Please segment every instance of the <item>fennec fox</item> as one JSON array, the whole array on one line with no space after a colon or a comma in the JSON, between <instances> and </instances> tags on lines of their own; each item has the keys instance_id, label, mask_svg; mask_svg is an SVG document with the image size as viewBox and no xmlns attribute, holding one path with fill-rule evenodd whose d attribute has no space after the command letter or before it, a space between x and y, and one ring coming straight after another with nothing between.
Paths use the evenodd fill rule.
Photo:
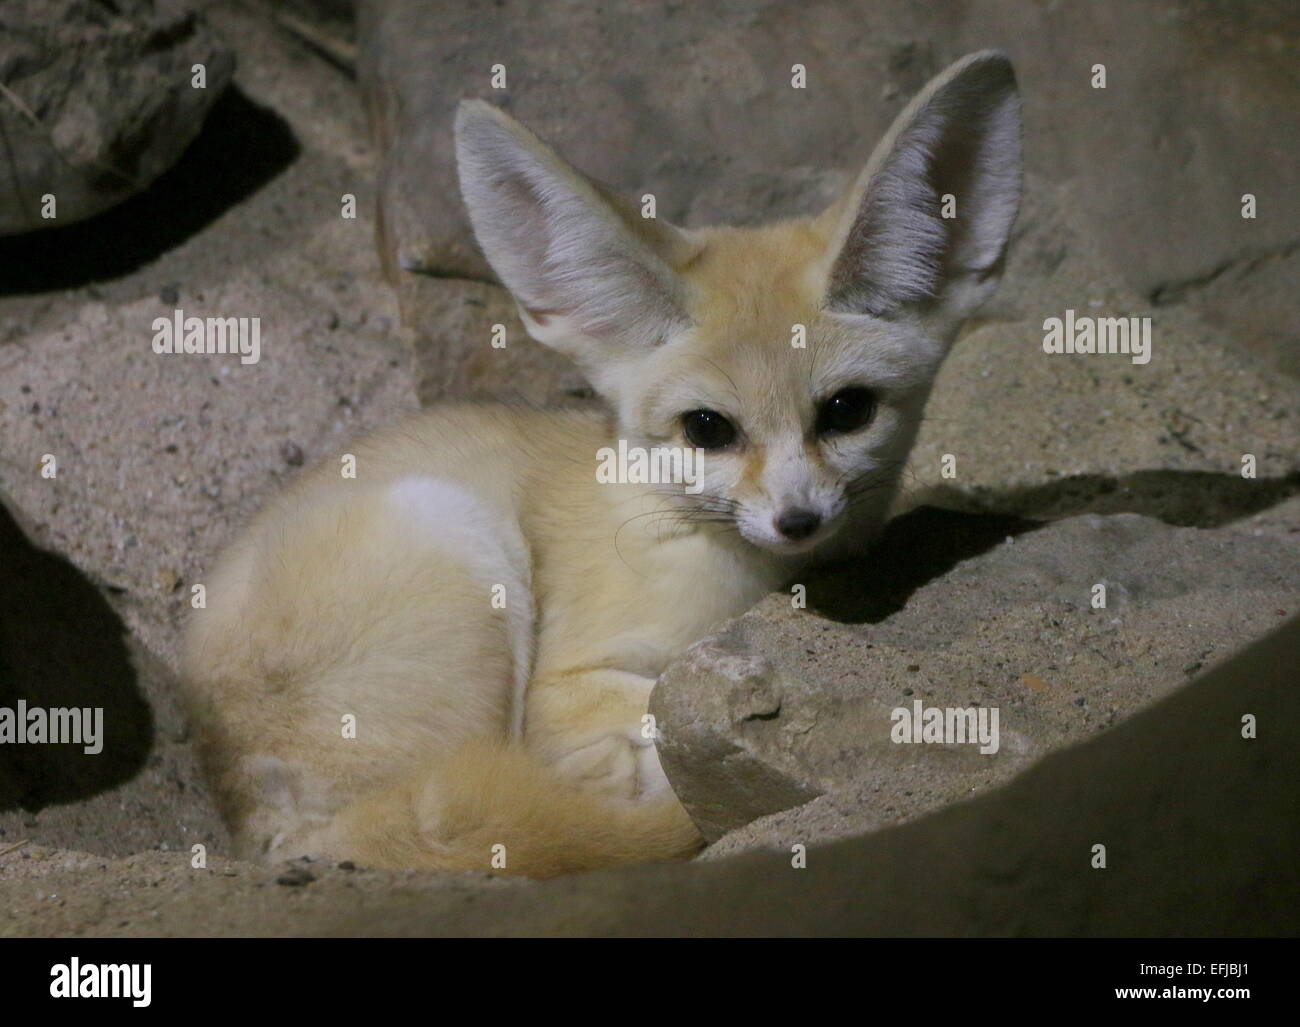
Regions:
<instances>
[{"instance_id":1,"label":"fennec fox","mask_svg":"<svg viewBox=\"0 0 1300 1027\"><path fill-rule=\"evenodd\" d=\"M719 621L738 614L809 564L860 552L882 522L938 367L963 320L985 300L999 277L1021 189L1019 100L1012 66L998 53L977 53L948 68L905 109L846 195L819 216L755 228L682 229L652 218L579 173L507 115L483 102L463 102L455 120L460 185L478 241L535 339L573 358L608 405L608 413L464 405L433 409L354 446L356 479L342 477L338 458L327 460L270 504L207 578L207 608L191 614L184 672L200 754L243 855L275 861L305 855L381 867L493 869L543 876L630 861L689 856L700 839L668 784L643 721L651 688L665 664ZM698 478L674 485L598 482L598 450L628 446L702 451Z\"/></svg>"}]
</instances>

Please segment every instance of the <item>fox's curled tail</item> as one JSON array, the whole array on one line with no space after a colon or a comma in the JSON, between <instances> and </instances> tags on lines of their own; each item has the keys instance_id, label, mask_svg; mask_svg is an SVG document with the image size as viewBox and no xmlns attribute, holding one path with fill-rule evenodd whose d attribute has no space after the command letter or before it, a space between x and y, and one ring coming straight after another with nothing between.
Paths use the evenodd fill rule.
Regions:
<instances>
[{"instance_id":1,"label":"fox's curled tail","mask_svg":"<svg viewBox=\"0 0 1300 1027\"><path fill-rule=\"evenodd\" d=\"M497 871L541 878L634 862L686 858L698 850L703 841L683 807L673 798L639 801L611 798L580 789L557 775L522 747L495 741L470 742L405 783L356 799L336 812L330 824L298 838L299 845L276 845L280 858L303 854L349 860L369 867Z\"/></svg>"}]
</instances>

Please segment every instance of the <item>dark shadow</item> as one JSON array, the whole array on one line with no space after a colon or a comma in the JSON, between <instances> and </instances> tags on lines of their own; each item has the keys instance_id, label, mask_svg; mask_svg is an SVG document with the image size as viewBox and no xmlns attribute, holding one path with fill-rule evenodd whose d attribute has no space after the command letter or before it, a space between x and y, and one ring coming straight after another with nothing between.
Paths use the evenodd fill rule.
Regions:
<instances>
[{"instance_id":1,"label":"dark shadow","mask_svg":"<svg viewBox=\"0 0 1300 1027\"><path fill-rule=\"evenodd\" d=\"M0 709L17 710L19 701L40 709L102 707L102 751L90 756L77 744L0 744L0 811L21 808L33 812L51 804L80 800L121 785L142 769L153 744L153 717L130 662L124 636L127 629L96 588L76 568L60 556L33 547L8 511L0 504Z\"/></svg>"},{"instance_id":2,"label":"dark shadow","mask_svg":"<svg viewBox=\"0 0 1300 1027\"><path fill-rule=\"evenodd\" d=\"M232 85L212 107L201 131L174 166L141 193L94 217L66 227L46 229L0 239L0 295L34 293L73 288L126 275L176 247L276 176L296 158L300 149L287 123L277 113L256 104Z\"/></svg>"},{"instance_id":3,"label":"dark shadow","mask_svg":"<svg viewBox=\"0 0 1300 1027\"><path fill-rule=\"evenodd\" d=\"M1214 528L1267 509L1300 492L1300 474L1276 479L1243 479L1237 475L1152 469L1120 477L1081 475L1046 484L1004 491L931 490L926 498L944 506L922 506L891 521L865 558L811 575L808 580L808 607L822 616L844 623L877 623L901 609L913 592L960 562L985 552L1008 538L1037 529L1052 520L1084 514L1139 513L1175 526Z\"/></svg>"},{"instance_id":4,"label":"dark shadow","mask_svg":"<svg viewBox=\"0 0 1300 1027\"><path fill-rule=\"evenodd\" d=\"M1088 513L1104 514L1137 513L1177 526L1206 528L1219 527L1270 508L1300 492L1300 474L1268 479L1244 479L1238 475L1161 469L1136 472L1119 477L1096 475L1079 475L1044 484L1002 491L983 490L968 492L955 489L938 490L927 494L927 498L945 507L985 513L993 512L1046 520Z\"/></svg>"},{"instance_id":5,"label":"dark shadow","mask_svg":"<svg viewBox=\"0 0 1300 1027\"><path fill-rule=\"evenodd\" d=\"M891 520L866 557L810 575L807 584L808 605L815 613L842 623L876 623L901 610L912 593L965 559L981 554L1010 537L1040 528L1044 523L1007 515L969 513L924 506Z\"/></svg>"}]
</instances>

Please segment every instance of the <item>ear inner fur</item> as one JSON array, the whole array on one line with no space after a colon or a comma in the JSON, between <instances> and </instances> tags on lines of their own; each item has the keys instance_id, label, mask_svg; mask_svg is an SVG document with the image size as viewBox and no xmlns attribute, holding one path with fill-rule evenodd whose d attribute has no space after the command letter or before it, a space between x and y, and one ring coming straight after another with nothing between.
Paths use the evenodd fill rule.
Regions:
<instances>
[{"instance_id":1,"label":"ear inner fur","mask_svg":"<svg viewBox=\"0 0 1300 1027\"><path fill-rule=\"evenodd\" d=\"M1019 103L1013 69L1002 55L984 52L960 62L929 86L900 115L845 200L827 213L828 220L838 223L834 236L841 241L829 274L827 305L837 311L889 317L908 307L924 310L952 288L963 314L983 299L983 288L970 297L963 295L968 285L994 284L1018 204L1020 172ZM952 194L957 216L941 216L942 197Z\"/></svg>"},{"instance_id":2,"label":"ear inner fur","mask_svg":"<svg viewBox=\"0 0 1300 1027\"><path fill-rule=\"evenodd\" d=\"M481 101L462 103L456 122L457 154L462 190L477 238L495 272L525 309L551 315L534 319L534 327L548 329L539 339L588 362L594 354L574 351L577 339L585 337L607 346L651 347L687 327L682 285L673 268L690 260L696 248L687 233L660 221L641 218L635 204L587 178L505 113Z\"/></svg>"}]
</instances>

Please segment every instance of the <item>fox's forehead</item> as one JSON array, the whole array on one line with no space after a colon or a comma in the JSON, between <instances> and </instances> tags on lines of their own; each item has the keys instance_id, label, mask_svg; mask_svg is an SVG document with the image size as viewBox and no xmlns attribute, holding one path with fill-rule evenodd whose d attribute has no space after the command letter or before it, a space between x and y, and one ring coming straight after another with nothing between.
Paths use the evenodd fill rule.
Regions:
<instances>
[{"instance_id":1,"label":"fox's forehead","mask_svg":"<svg viewBox=\"0 0 1300 1027\"><path fill-rule=\"evenodd\" d=\"M671 358L675 367L687 366L699 385L718 397L715 402L746 408L752 417L755 404L774 413L779 410L791 413L806 401L809 353L806 347L795 346L796 326L802 325L805 335L818 314L824 292L825 242L811 221L799 220L752 228L714 228L701 231L704 244L697 258L682 273L688 284L687 312L692 325L687 342Z\"/></svg>"},{"instance_id":2,"label":"fox's forehead","mask_svg":"<svg viewBox=\"0 0 1300 1027\"><path fill-rule=\"evenodd\" d=\"M863 330L846 331L824 311L826 238L816 220L804 219L755 228L718 228L701 231L703 245L696 259L679 272L689 283L687 311L692 326L684 341L662 353L659 372L676 372L688 367L687 377L734 394L744 403L760 402L768 408L809 406L814 394L858 376L858 367L877 346L863 346ZM680 381L681 373L669 374Z\"/></svg>"},{"instance_id":3,"label":"fox's forehead","mask_svg":"<svg viewBox=\"0 0 1300 1027\"><path fill-rule=\"evenodd\" d=\"M795 325L810 322L821 307L824 243L809 222L790 222L756 228L713 228L698 232L703 244L696 258L678 272L687 284L686 311L692 325L686 335L654 355L646 369L641 411L653 413L652 420L674 416L694 406L718 410L751 432L798 425L808 404L810 350L792 343Z\"/></svg>"},{"instance_id":4,"label":"fox's forehead","mask_svg":"<svg viewBox=\"0 0 1300 1027\"><path fill-rule=\"evenodd\" d=\"M728 332L742 332L766 335L782 328L787 342L792 325L817 312L825 286L825 238L811 219L802 219L753 228L720 227L702 230L703 248L682 274L689 284L688 314L703 336Z\"/></svg>"},{"instance_id":5,"label":"fox's forehead","mask_svg":"<svg viewBox=\"0 0 1300 1027\"><path fill-rule=\"evenodd\" d=\"M677 271L688 284L686 307L691 326L686 335L655 353L643 366L637 408L652 421L695 407L715 409L740 421L749 431L778 432L809 422L817 402L846 385L906 389L928 375L917 343L903 328L830 314L825 308L827 241L818 220L805 219L754 228L712 228L697 232L702 245L694 260Z\"/></svg>"}]
</instances>

